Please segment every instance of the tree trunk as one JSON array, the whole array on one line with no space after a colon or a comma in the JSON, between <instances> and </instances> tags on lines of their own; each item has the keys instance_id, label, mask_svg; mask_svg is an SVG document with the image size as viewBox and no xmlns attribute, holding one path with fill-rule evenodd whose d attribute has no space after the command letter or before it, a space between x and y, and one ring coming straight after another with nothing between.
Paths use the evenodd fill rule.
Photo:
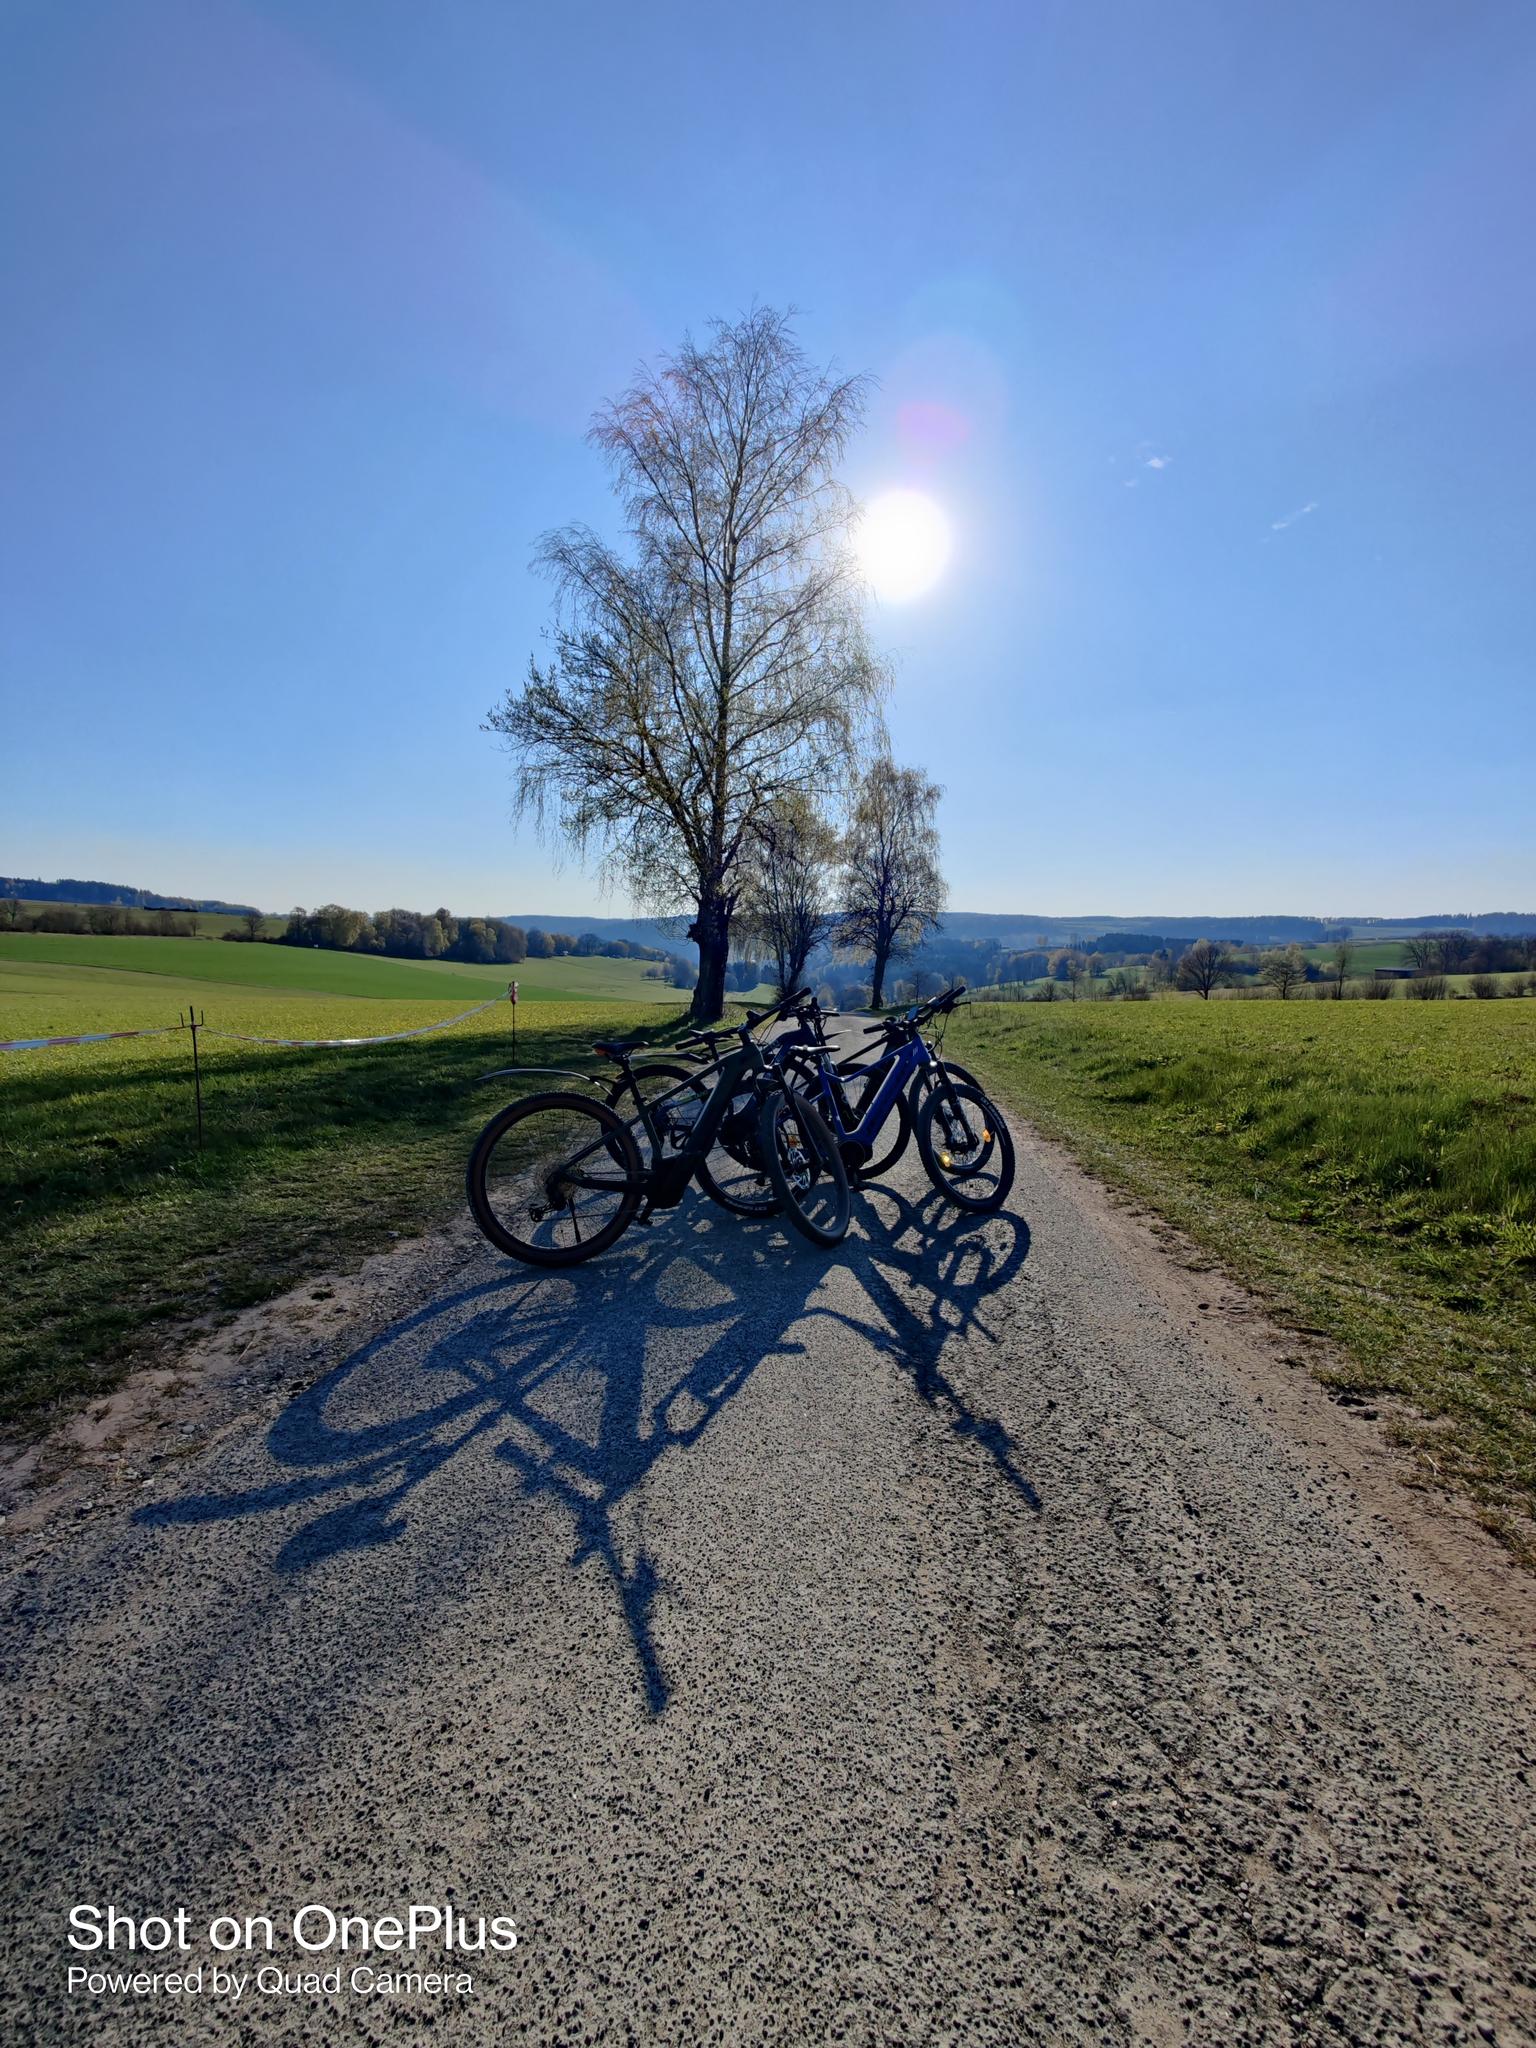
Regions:
<instances>
[{"instance_id":1,"label":"tree trunk","mask_svg":"<svg viewBox=\"0 0 1536 2048\"><path fill-rule=\"evenodd\" d=\"M884 992L884 980L889 958L888 953L878 950L874 953L872 965L871 1008L878 1011L882 1007Z\"/></svg>"},{"instance_id":2,"label":"tree trunk","mask_svg":"<svg viewBox=\"0 0 1536 2048\"><path fill-rule=\"evenodd\" d=\"M729 948L729 905L723 895L701 897L696 918L689 928L688 935L699 947L699 976L690 1008L690 1018L696 1022L712 1022L722 1015L724 1006L725 978Z\"/></svg>"}]
</instances>

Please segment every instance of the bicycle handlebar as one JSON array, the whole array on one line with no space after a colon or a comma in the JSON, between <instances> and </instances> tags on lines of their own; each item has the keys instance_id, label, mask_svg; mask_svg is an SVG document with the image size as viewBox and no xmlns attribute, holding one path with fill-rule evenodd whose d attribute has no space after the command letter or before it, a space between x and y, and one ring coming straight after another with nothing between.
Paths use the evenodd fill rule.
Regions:
<instances>
[{"instance_id":1,"label":"bicycle handlebar","mask_svg":"<svg viewBox=\"0 0 1536 2048\"><path fill-rule=\"evenodd\" d=\"M932 1017L942 1012L949 1012L961 1005L964 997L964 985L957 984L920 1004L912 1006L899 1016L879 1019L875 1024L864 1028L864 1036L879 1032L894 1035L918 1028Z\"/></svg>"},{"instance_id":2,"label":"bicycle handlebar","mask_svg":"<svg viewBox=\"0 0 1536 2048\"><path fill-rule=\"evenodd\" d=\"M746 1038L764 1024L782 1015L793 1006L816 1001L809 990L801 989L792 991L779 1002L758 1013L748 1012L745 1020L742 1024L710 1029L706 1028L687 1034L677 1041L679 1049L695 1044L705 1044L712 1050L716 1042L735 1037Z\"/></svg>"}]
</instances>

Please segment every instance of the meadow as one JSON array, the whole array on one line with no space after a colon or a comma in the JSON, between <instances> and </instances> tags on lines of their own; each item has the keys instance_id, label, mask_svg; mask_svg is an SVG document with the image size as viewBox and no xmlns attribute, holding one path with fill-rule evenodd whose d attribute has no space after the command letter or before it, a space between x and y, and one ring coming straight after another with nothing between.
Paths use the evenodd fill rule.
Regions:
<instances>
[{"instance_id":1,"label":"meadow","mask_svg":"<svg viewBox=\"0 0 1536 2048\"><path fill-rule=\"evenodd\" d=\"M467 1023L411 1042L344 1050L298 1051L202 1037L205 1147L196 1149L190 1045L185 1034L0 1056L0 1235L9 1311L0 1330L0 1414L45 1417L59 1403L106 1387L133 1365L156 1357L189 1325L202 1326L461 1211L463 1165L473 1136L509 1088L478 1077L514 1062L511 1007L502 1001ZM195 1002L213 1027L271 1037L341 1037L413 1029L497 992L504 970L439 969L361 957L184 941L120 940L132 954L172 946L178 964L197 957L370 972L367 995L318 995L44 960L33 938L0 954L0 1038L165 1025ZM518 1060L593 1067L592 1040L623 1030L676 1034L686 997L640 981L637 962L539 961L538 970L586 977L594 995L623 968L651 1001L560 1001L549 982L518 1014ZM98 962L113 940L68 940ZM403 972L410 995L393 993Z\"/></svg>"},{"instance_id":2,"label":"meadow","mask_svg":"<svg viewBox=\"0 0 1536 2048\"><path fill-rule=\"evenodd\" d=\"M678 992L645 977L645 962L576 956L525 961L511 968L442 961L417 961L296 946L233 943L203 939L0 932L0 974L8 967L58 968L158 982L167 978L237 989L265 989L378 1000L420 1000L464 1007L518 980L520 1002L604 1001L678 1003ZM204 986L199 1005L217 1001L214 989ZM0 1002L9 1000L9 985L0 982ZM74 1023L59 1029L113 1028Z\"/></svg>"},{"instance_id":3,"label":"meadow","mask_svg":"<svg viewBox=\"0 0 1536 2048\"><path fill-rule=\"evenodd\" d=\"M1349 971L1352 976L1370 975L1376 968L1399 968L1409 965L1406 945L1400 940L1373 940L1369 941L1350 941ZM1319 966L1331 969L1335 950L1331 945L1321 944L1302 948L1308 960Z\"/></svg>"},{"instance_id":4,"label":"meadow","mask_svg":"<svg viewBox=\"0 0 1536 2048\"><path fill-rule=\"evenodd\" d=\"M1394 1425L1418 1450L1429 1478L1470 1491L1488 1522L1528 1556L1536 1555L1536 1003L1253 1003L1166 999L1140 1004L974 1005L955 1018L948 1045L1014 1104L1098 1171L1171 1219L1296 1326L1337 1340L1337 1361L1325 1374L1351 1402L1398 1395L1424 1418Z\"/></svg>"}]
</instances>

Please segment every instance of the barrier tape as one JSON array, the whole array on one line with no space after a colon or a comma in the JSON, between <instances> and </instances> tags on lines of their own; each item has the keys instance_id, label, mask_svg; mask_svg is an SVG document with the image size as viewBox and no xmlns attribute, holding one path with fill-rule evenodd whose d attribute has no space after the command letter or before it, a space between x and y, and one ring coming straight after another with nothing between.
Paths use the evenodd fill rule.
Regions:
<instances>
[{"instance_id":1,"label":"barrier tape","mask_svg":"<svg viewBox=\"0 0 1536 2048\"><path fill-rule=\"evenodd\" d=\"M308 1049L343 1048L398 1042L450 1028L507 1000L516 1005L515 982L505 996L498 995L451 1018L401 1032L368 1037L317 1039L270 1038L236 1033L202 1025L196 1027L203 1036L245 1043ZM54 1048L163 1035L192 1028L183 1022L173 1026L0 1041L0 1053Z\"/></svg>"},{"instance_id":2,"label":"barrier tape","mask_svg":"<svg viewBox=\"0 0 1536 2048\"><path fill-rule=\"evenodd\" d=\"M0 1052L13 1052L97 1043L107 1041L161 1035L190 1028L179 1024L174 1026L27 1039L0 1041Z\"/></svg>"},{"instance_id":3,"label":"barrier tape","mask_svg":"<svg viewBox=\"0 0 1536 2048\"><path fill-rule=\"evenodd\" d=\"M276 1047L317 1049L365 1046L401 1041L449 1028L508 999L505 995L500 995L447 1020L400 1032L369 1037L352 1037L315 1040L261 1037L200 1026L201 1036Z\"/></svg>"}]
</instances>

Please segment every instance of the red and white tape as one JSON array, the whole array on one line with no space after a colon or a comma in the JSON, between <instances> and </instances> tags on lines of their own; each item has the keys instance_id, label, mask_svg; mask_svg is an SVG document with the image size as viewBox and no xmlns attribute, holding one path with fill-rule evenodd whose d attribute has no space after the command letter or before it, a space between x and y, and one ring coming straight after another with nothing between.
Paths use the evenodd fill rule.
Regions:
<instances>
[{"instance_id":1,"label":"red and white tape","mask_svg":"<svg viewBox=\"0 0 1536 2048\"><path fill-rule=\"evenodd\" d=\"M277 1038L235 1033L201 1025L197 1027L205 1037L281 1047L317 1049L354 1047L395 1042L450 1028L507 1000L516 1003L516 983L509 984L508 991L446 1020L400 1032L375 1036L319 1039ZM0 1041L0 1052L13 1052L81 1045L161 1035L192 1028L181 1022L174 1026Z\"/></svg>"},{"instance_id":2,"label":"red and white tape","mask_svg":"<svg viewBox=\"0 0 1536 2048\"><path fill-rule=\"evenodd\" d=\"M179 1024L174 1026L148 1028L144 1029L0 1041L0 1052L14 1052L98 1043L113 1040L138 1038L161 1035L189 1028Z\"/></svg>"},{"instance_id":3,"label":"red and white tape","mask_svg":"<svg viewBox=\"0 0 1536 2048\"><path fill-rule=\"evenodd\" d=\"M203 1036L240 1042L290 1048L324 1049L375 1045L409 1039L452 1027L506 1000L505 995L499 995L451 1018L405 1031L375 1036L320 1039L274 1038L235 1033L208 1027L200 1027Z\"/></svg>"}]
</instances>

